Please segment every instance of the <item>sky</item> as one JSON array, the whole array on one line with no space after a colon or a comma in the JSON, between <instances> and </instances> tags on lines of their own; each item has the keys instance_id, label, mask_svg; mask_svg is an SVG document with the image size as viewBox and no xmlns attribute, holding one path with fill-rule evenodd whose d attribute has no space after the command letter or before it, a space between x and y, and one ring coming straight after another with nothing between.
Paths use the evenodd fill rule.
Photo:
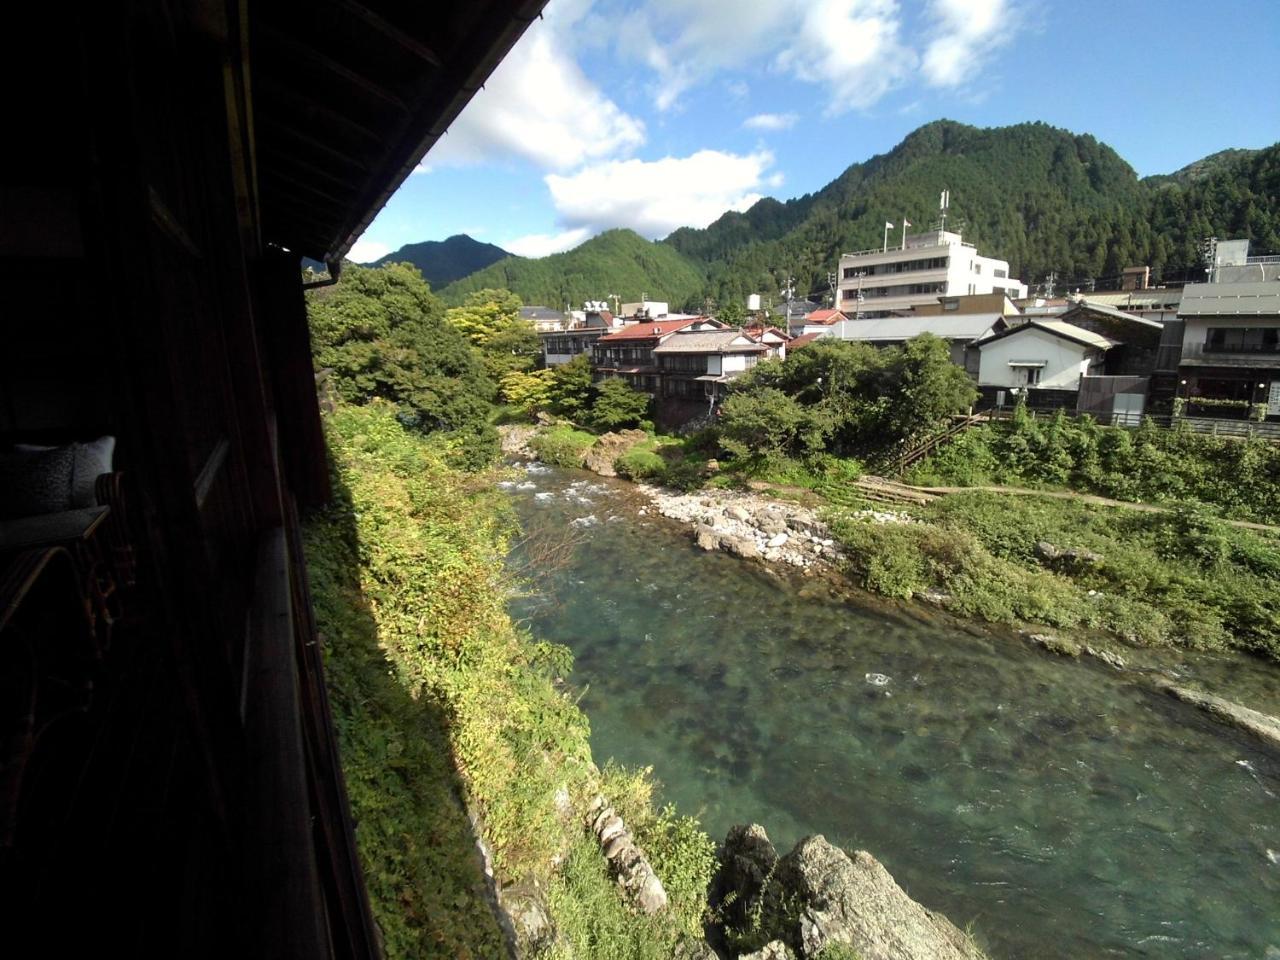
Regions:
<instances>
[{"instance_id":1,"label":"sky","mask_svg":"<svg viewBox=\"0 0 1280 960\"><path fill-rule=\"evenodd\" d=\"M1226 147L1262 148L1280 139L1280 0L916 0L549 0L546 9L354 246L350 259L365 263L407 244L464 233L524 256L543 256L571 248L603 230L624 226L655 240L682 226L704 227L729 209L744 210L764 195L784 200L818 190L849 166L889 150L916 128L940 117L984 127L1038 120L1101 139L1129 162L1140 176L1170 172Z\"/></svg>"}]
</instances>

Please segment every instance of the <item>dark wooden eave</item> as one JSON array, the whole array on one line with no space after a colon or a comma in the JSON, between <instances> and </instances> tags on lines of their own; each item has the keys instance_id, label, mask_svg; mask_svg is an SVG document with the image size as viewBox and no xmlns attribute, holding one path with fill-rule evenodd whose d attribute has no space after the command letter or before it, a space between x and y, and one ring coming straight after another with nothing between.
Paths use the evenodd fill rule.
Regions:
<instances>
[{"instance_id":1,"label":"dark wooden eave","mask_svg":"<svg viewBox=\"0 0 1280 960\"><path fill-rule=\"evenodd\" d=\"M424 3L417 0L321 0L307 3L281 0L253 5L249 13L246 82L253 92L252 135L262 242L329 262L339 262L394 192L448 128L544 6L546 0L473 0L463 3Z\"/></svg>"}]
</instances>

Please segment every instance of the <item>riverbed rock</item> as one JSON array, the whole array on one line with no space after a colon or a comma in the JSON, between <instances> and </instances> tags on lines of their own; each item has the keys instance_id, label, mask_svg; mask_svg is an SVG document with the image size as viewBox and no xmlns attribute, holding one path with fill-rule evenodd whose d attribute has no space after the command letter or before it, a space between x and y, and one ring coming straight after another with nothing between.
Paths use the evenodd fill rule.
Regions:
<instances>
[{"instance_id":1,"label":"riverbed rock","mask_svg":"<svg viewBox=\"0 0 1280 960\"><path fill-rule=\"evenodd\" d=\"M1280 751L1280 719L1213 695L1189 689L1168 681L1159 680L1154 684L1157 688L1176 698L1199 708L1218 720L1249 733L1274 750Z\"/></svg>"},{"instance_id":2,"label":"riverbed rock","mask_svg":"<svg viewBox=\"0 0 1280 960\"><path fill-rule=\"evenodd\" d=\"M720 534L713 528L706 524L699 524L695 529L695 541L698 546L704 550L709 551L719 549L722 544L722 539Z\"/></svg>"},{"instance_id":3,"label":"riverbed rock","mask_svg":"<svg viewBox=\"0 0 1280 960\"><path fill-rule=\"evenodd\" d=\"M739 504L731 504L725 508L725 516L733 520L745 523L752 521L752 514L748 509Z\"/></svg>"},{"instance_id":4,"label":"riverbed rock","mask_svg":"<svg viewBox=\"0 0 1280 960\"><path fill-rule=\"evenodd\" d=\"M522 424L506 424L498 427L501 449L504 455L526 459L536 459L536 454L529 445L529 441L541 431L539 427Z\"/></svg>"},{"instance_id":5,"label":"riverbed rock","mask_svg":"<svg viewBox=\"0 0 1280 960\"><path fill-rule=\"evenodd\" d=\"M1050 542L1041 540L1034 544L1034 553L1037 558L1048 565L1059 568L1074 569L1099 564L1104 559L1101 555L1083 548L1062 548Z\"/></svg>"},{"instance_id":6,"label":"riverbed rock","mask_svg":"<svg viewBox=\"0 0 1280 960\"><path fill-rule=\"evenodd\" d=\"M761 553L758 545L753 538L733 536L723 538L721 542L724 549L745 559L755 559L760 557Z\"/></svg>"},{"instance_id":7,"label":"riverbed rock","mask_svg":"<svg viewBox=\"0 0 1280 960\"><path fill-rule=\"evenodd\" d=\"M794 955L790 948L781 940L774 940L767 944L760 950L741 955L739 960L794 960Z\"/></svg>"},{"instance_id":8,"label":"riverbed rock","mask_svg":"<svg viewBox=\"0 0 1280 960\"><path fill-rule=\"evenodd\" d=\"M786 545L790 537L784 532L779 532L767 541L767 546L770 548L777 548Z\"/></svg>"},{"instance_id":9,"label":"riverbed rock","mask_svg":"<svg viewBox=\"0 0 1280 960\"><path fill-rule=\"evenodd\" d=\"M1126 669L1126 661L1119 655L1104 648L1096 647L1090 644L1085 644L1083 648L1084 652L1090 656L1095 658L1117 670L1122 670Z\"/></svg>"},{"instance_id":10,"label":"riverbed rock","mask_svg":"<svg viewBox=\"0 0 1280 960\"><path fill-rule=\"evenodd\" d=\"M648 436L644 431L636 429L629 429L621 431L605 433L596 440L584 455L584 467L602 476L616 477L615 463L617 459L637 444L646 440Z\"/></svg>"},{"instance_id":11,"label":"riverbed rock","mask_svg":"<svg viewBox=\"0 0 1280 960\"><path fill-rule=\"evenodd\" d=\"M602 797L598 796L590 804L585 821L599 843L605 860L628 900L643 913L654 914L666 908L668 899L664 888L645 855L636 843L621 817Z\"/></svg>"},{"instance_id":12,"label":"riverbed rock","mask_svg":"<svg viewBox=\"0 0 1280 960\"><path fill-rule=\"evenodd\" d=\"M777 864L776 877L781 895L793 897L798 916L798 926L788 932L802 959L811 960L832 944L849 945L864 960L981 960L983 955L967 936L942 915L929 910L910 898L871 854L860 850L850 856L818 835L805 838Z\"/></svg>"},{"instance_id":13,"label":"riverbed rock","mask_svg":"<svg viewBox=\"0 0 1280 960\"><path fill-rule=\"evenodd\" d=\"M1076 657L1080 656L1083 651L1082 645L1075 641L1052 634L1038 633L1028 633L1026 638L1033 643L1051 652L1061 656Z\"/></svg>"}]
</instances>

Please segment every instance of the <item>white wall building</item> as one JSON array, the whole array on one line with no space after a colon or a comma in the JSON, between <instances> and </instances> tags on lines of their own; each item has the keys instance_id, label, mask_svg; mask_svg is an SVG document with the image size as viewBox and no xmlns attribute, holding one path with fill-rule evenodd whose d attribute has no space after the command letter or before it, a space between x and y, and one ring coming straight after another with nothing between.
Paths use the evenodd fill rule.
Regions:
<instances>
[{"instance_id":1,"label":"white wall building","mask_svg":"<svg viewBox=\"0 0 1280 960\"><path fill-rule=\"evenodd\" d=\"M1009 266L1006 261L980 256L973 244L964 243L960 234L939 230L907 236L904 248L862 251L843 255L840 260L838 307L848 314L859 312L862 317L880 317L921 304L935 303L939 296L969 295L1002 292L1012 299L1026 297L1027 285L1008 276ZM863 299L859 310L859 289Z\"/></svg>"},{"instance_id":2,"label":"white wall building","mask_svg":"<svg viewBox=\"0 0 1280 960\"><path fill-rule=\"evenodd\" d=\"M1021 388L1079 391L1081 376L1101 369L1106 351L1117 345L1116 341L1077 326L1059 320L1034 320L991 335L977 342L980 355L978 382L980 387L1007 389Z\"/></svg>"}]
</instances>

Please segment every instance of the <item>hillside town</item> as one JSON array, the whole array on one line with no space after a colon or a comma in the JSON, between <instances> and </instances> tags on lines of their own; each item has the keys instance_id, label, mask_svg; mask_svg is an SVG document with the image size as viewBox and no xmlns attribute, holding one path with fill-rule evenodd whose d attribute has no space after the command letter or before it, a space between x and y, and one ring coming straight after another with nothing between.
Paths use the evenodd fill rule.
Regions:
<instances>
[{"instance_id":1,"label":"hillside town","mask_svg":"<svg viewBox=\"0 0 1280 960\"><path fill-rule=\"evenodd\" d=\"M544 366L555 368L585 353L599 379L618 377L655 399L655 420L671 426L715 412L732 381L763 359L780 359L821 339L861 342L879 348L897 346L925 333L948 342L952 361L968 373L980 392L982 407L1005 408L1020 401L1034 409L1061 409L1089 414L1106 423L1135 426L1146 416L1178 417L1202 432L1280 435L1280 255L1251 255L1249 240L1208 241L1205 282L1150 287L1150 267L1126 267L1119 289L1028 295L1028 285L1010 276L1007 262L982 255L959 235L942 229L904 236L900 245L842 255L832 304L791 297L765 307L759 294L749 297L741 324L724 323L713 314L683 314L656 300L621 303L615 313L606 301L589 301L565 314L544 306L523 307L520 314L538 329Z\"/></svg>"}]
</instances>

